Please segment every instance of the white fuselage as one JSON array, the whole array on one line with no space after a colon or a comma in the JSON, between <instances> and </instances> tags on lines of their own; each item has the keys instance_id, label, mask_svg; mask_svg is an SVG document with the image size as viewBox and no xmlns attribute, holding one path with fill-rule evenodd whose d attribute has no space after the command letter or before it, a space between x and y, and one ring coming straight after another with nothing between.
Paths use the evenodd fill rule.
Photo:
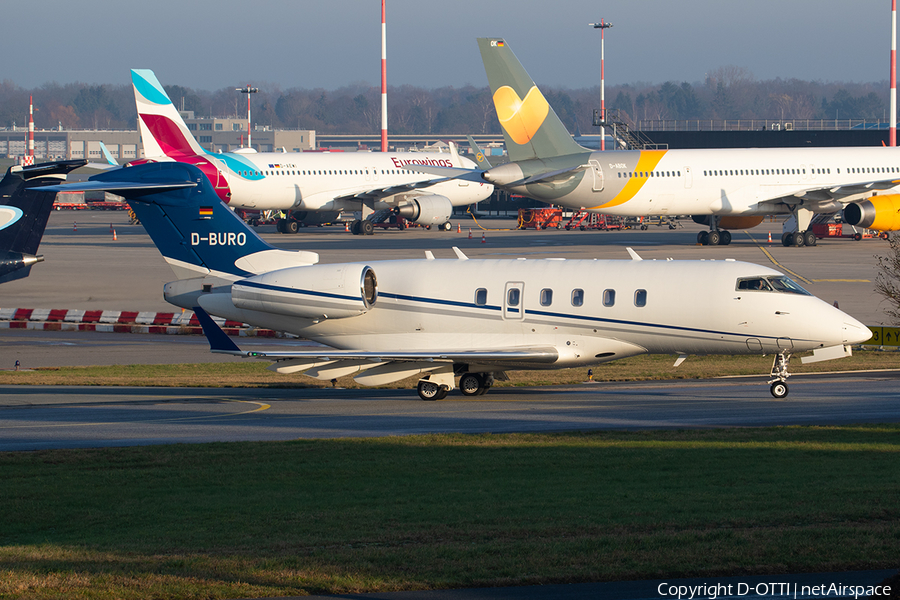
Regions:
<instances>
[{"instance_id":1,"label":"white fuselage","mask_svg":"<svg viewBox=\"0 0 900 600\"><path fill-rule=\"evenodd\" d=\"M323 318L317 322L274 312L236 309L227 293L200 295L200 305L210 313L259 326L288 331L340 349L431 351L437 352L503 348L554 347L560 356L549 368L597 363L643 353L711 354L760 354L803 351L861 341L869 337L868 330L853 318L813 296L799 293L739 289L739 280L784 276L770 268L734 261L632 261L543 259L539 260L407 260L361 263L371 267L377 277L377 301L365 312L344 318ZM275 307L307 302L311 291L290 281L299 281L305 267L277 271L282 276L264 292ZM346 307L359 305L359 290L347 289Z\"/></svg>"},{"instance_id":2,"label":"white fuselage","mask_svg":"<svg viewBox=\"0 0 900 600\"><path fill-rule=\"evenodd\" d=\"M508 184L542 172L551 172L577 163L589 166L582 171L562 175L550 182L510 186L512 190L537 199L577 209L589 209L609 214L632 216L651 215L722 215L747 216L789 212L791 206L803 206L815 211L835 210L835 203L828 197L827 190L844 186L860 185L859 194L841 197L842 203L872 195L865 187L869 182L900 179L900 152L895 148L869 147L847 148L706 149L702 150L659 150L595 152L544 160L532 160L500 166L509 170L495 183ZM809 190L823 190L822 198L800 195Z\"/></svg>"},{"instance_id":3,"label":"white fuselage","mask_svg":"<svg viewBox=\"0 0 900 600\"><path fill-rule=\"evenodd\" d=\"M437 166L456 166L450 153L382 153L360 152L336 153L322 152L286 153L237 153L203 155L213 163L223 178L219 181L211 181L218 191L227 187L231 193L227 200L230 207L267 210L298 210L323 211L359 210L364 195L375 190L375 209L394 206L408 198L433 194L446 197L453 206L465 206L488 198L494 189L491 184L451 180L416 189L400 187L437 178L410 171L407 166L411 163L429 164ZM475 167L473 161L460 157L455 161L467 167ZM395 186L400 188L395 192L386 191Z\"/></svg>"}]
</instances>

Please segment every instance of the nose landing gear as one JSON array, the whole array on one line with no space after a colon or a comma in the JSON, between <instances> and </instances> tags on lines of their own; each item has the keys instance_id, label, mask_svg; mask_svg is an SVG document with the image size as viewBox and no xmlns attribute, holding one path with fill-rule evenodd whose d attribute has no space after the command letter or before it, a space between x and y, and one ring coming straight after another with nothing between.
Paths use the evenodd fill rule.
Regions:
<instances>
[{"instance_id":1,"label":"nose landing gear","mask_svg":"<svg viewBox=\"0 0 900 600\"><path fill-rule=\"evenodd\" d=\"M788 395L789 389L786 380L791 376L787 369L791 354L783 353L776 354L773 364L770 376L773 378L766 382L770 384L770 391L773 397L777 399L783 399Z\"/></svg>"}]
</instances>

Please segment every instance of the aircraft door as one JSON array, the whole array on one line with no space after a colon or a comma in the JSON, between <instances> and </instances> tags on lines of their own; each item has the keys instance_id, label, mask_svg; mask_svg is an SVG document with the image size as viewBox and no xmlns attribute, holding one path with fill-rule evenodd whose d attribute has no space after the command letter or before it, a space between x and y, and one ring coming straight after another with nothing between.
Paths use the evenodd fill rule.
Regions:
<instances>
[{"instance_id":1,"label":"aircraft door","mask_svg":"<svg viewBox=\"0 0 900 600\"><path fill-rule=\"evenodd\" d=\"M223 171L227 168L222 162L217 159L212 159L211 162L216 171L216 176L214 181L211 181L216 189L228 189L228 183Z\"/></svg>"},{"instance_id":2,"label":"aircraft door","mask_svg":"<svg viewBox=\"0 0 900 600\"><path fill-rule=\"evenodd\" d=\"M685 189L690 189L692 186L692 172L691 167L685 165L684 170L685 174L685 178L684 183Z\"/></svg>"},{"instance_id":3,"label":"aircraft door","mask_svg":"<svg viewBox=\"0 0 900 600\"><path fill-rule=\"evenodd\" d=\"M593 184L592 191L599 192L604 189L604 175L602 169L598 160L589 160L589 164L593 175Z\"/></svg>"},{"instance_id":4,"label":"aircraft door","mask_svg":"<svg viewBox=\"0 0 900 600\"><path fill-rule=\"evenodd\" d=\"M524 282L507 282L504 295L502 315L504 320L524 320Z\"/></svg>"}]
</instances>

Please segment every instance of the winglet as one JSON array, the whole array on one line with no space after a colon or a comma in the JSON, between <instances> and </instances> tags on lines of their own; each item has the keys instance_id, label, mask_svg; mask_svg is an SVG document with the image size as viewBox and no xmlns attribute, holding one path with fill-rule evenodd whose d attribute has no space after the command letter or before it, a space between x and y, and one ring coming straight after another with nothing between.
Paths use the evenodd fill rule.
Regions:
<instances>
[{"instance_id":1,"label":"winglet","mask_svg":"<svg viewBox=\"0 0 900 600\"><path fill-rule=\"evenodd\" d=\"M643 260L636 251L629 247L625 248L633 261L639 261Z\"/></svg>"},{"instance_id":2,"label":"winglet","mask_svg":"<svg viewBox=\"0 0 900 600\"><path fill-rule=\"evenodd\" d=\"M193 310L198 319L210 345L210 351L214 353L222 353L246 356L245 352L241 351L238 347L219 326L204 309L198 306L193 308Z\"/></svg>"},{"instance_id":3,"label":"winglet","mask_svg":"<svg viewBox=\"0 0 900 600\"><path fill-rule=\"evenodd\" d=\"M475 157L475 161L479 168L486 170L490 169L493 166L490 161L480 148L471 135L467 135L467 139L470 147Z\"/></svg>"}]
</instances>

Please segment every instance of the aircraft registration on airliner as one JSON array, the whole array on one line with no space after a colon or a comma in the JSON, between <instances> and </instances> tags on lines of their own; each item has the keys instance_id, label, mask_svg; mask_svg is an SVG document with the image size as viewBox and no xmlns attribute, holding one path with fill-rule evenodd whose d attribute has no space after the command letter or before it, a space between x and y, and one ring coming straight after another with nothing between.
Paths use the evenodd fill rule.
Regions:
<instances>
[{"instance_id":1,"label":"aircraft registration on airliner","mask_svg":"<svg viewBox=\"0 0 900 600\"><path fill-rule=\"evenodd\" d=\"M124 196L179 279L165 285L164 298L174 305L196 310L215 351L275 361L271 368L283 373L298 372L326 380L350 374L362 385L383 385L418 375L418 394L425 400L441 399L458 384L464 395L482 394L509 370L587 366L644 353L678 354L681 360L689 354L774 354L770 392L779 399L787 394L787 363L792 353L813 351L812 361L848 356L851 345L871 337L868 329L852 317L813 296L782 273L766 267L738 261L644 261L631 250L632 260L470 260L457 248L455 259L416 259L320 264L317 253L280 251L260 238L217 198L209 181L196 166L178 163L156 163L99 174L78 189L104 189ZM240 351L203 313L299 335L330 347L323 350L256 352Z\"/></svg>"}]
</instances>

